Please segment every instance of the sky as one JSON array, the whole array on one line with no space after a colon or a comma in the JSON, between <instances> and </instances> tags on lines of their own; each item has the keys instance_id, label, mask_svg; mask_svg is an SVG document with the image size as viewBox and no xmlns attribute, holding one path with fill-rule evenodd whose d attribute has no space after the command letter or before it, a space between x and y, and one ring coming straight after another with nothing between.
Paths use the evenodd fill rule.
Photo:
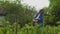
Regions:
<instances>
[{"instance_id":1,"label":"sky","mask_svg":"<svg viewBox=\"0 0 60 34\"><path fill-rule=\"evenodd\" d=\"M23 4L29 4L27 5L36 7L36 10L39 10L43 8L44 7L48 7L49 5L49 0L23 0L22 3Z\"/></svg>"}]
</instances>

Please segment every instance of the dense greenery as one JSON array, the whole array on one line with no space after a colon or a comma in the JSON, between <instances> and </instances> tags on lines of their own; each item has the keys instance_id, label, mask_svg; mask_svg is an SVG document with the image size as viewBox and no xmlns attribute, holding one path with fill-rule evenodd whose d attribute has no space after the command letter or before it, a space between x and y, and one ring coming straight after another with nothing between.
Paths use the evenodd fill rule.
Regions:
<instances>
[{"instance_id":1,"label":"dense greenery","mask_svg":"<svg viewBox=\"0 0 60 34\"><path fill-rule=\"evenodd\" d=\"M49 8L52 15L53 17L54 15L54 22L60 21L60 17L59 19L60 15L60 1L59 3L60 0L50 0L50 7Z\"/></svg>"},{"instance_id":2,"label":"dense greenery","mask_svg":"<svg viewBox=\"0 0 60 34\"><path fill-rule=\"evenodd\" d=\"M50 4L49 7L45 8L47 7L43 8L45 9L45 22L52 25L56 25L60 24L60 17L59 19L60 15L60 1L59 3L60 0L50 0ZM48 11L48 15L47 13Z\"/></svg>"},{"instance_id":3,"label":"dense greenery","mask_svg":"<svg viewBox=\"0 0 60 34\"><path fill-rule=\"evenodd\" d=\"M60 17L59 19L60 16L60 12L59 14L60 10L60 1L59 3L60 0L50 0L50 4L49 7L44 7L44 24L46 24L47 22L48 25L47 25L43 27L41 27L37 24L34 26L32 26L32 20L34 16L34 15L36 12L35 7L33 7L26 5L20 4L22 3L18 0L12 2L6 1L0 1L0 7L4 8L2 10L4 11L5 15L5 19L2 19L2 24L3 24L1 28L0 26L0 34L41 34L39 33L46 34L60 34L60 26L59 25L57 26L48 26L50 25L48 24L52 25L59 24L60 22ZM23 26L24 26L24 27L23 28ZM22 27L22 28L21 29L21 27Z\"/></svg>"},{"instance_id":4,"label":"dense greenery","mask_svg":"<svg viewBox=\"0 0 60 34\"><path fill-rule=\"evenodd\" d=\"M35 8L33 7L31 7L27 5L22 5L21 2L16 1L9 3L11 2L6 1L1 3L1 7L5 8L3 10L5 11L6 15L7 16L5 16L7 21L8 21L12 24L16 22L16 23L20 23L23 27L24 24L31 23L32 20L35 12ZM19 3L16 3L17 2Z\"/></svg>"}]
</instances>

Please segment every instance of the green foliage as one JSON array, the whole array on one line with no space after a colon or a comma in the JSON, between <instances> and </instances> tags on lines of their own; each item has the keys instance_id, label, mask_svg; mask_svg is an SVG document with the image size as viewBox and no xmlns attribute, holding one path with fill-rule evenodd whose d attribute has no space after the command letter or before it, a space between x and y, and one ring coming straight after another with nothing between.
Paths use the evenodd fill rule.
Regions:
<instances>
[{"instance_id":1,"label":"green foliage","mask_svg":"<svg viewBox=\"0 0 60 34\"><path fill-rule=\"evenodd\" d=\"M45 13L44 22L47 23L47 22L50 23L56 24L59 20L60 22L60 17L59 19L60 15L60 1L59 3L60 0L50 0L50 4L48 8L46 7L44 7L44 12L45 10L44 15ZM49 12L48 14L46 13Z\"/></svg>"},{"instance_id":2,"label":"green foliage","mask_svg":"<svg viewBox=\"0 0 60 34\"><path fill-rule=\"evenodd\" d=\"M16 34L16 32L19 34L60 34L60 26L55 27L57 26L49 26L41 27L37 24L34 26L31 25L32 19L34 14L36 13L34 12L35 10L34 6L32 9L31 6L25 5L25 6L21 4L22 3L17 0L13 2L4 1L6 2L2 1L0 1L0 6L3 7L3 11L4 10L6 14L5 19L2 21L3 23L2 22L3 26L4 27L0 27L0 34ZM49 7L47 9L45 6L44 11L44 15L45 13L44 19L44 23L48 23L46 22L51 23L55 23L55 22L59 23L60 22L59 20L60 20L59 16L60 18L59 14L60 15L59 13L60 11L59 12L60 6L59 2L60 4L59 0L50 0L50 2L51 2ZM24 24L26 25L22 28L20 28L20 24L16 24L19 23L20 23L24 25ZM49 14L46 13L49 12ZM10 25L11 22L12 25ZM57 22L58 20L59 22ZM15 24L15 22L16 22L16 23ZM13 25L13 23L14 23L14 24ZM27 25L27 23L28 23L28 24Z\"/></svg>"},{"instance_id":3,"label":"green foliage","mask_svg":"<svg viewBox=\"0 0 60 34\"><path fill-rule=\"evenodd\" d=\"M54 25L54 27L52 26L41 27L37 24L34 26L31 25L31 26L27 24L22 28L20 28L18 24L18 32L17 30L18 34L60 34L60 26L55 27ZM13 34L11 33L15 34L16 30L16 26L15 28L16 25L14 23L12 27L11 25L9 25L4 28L0 27L0 33L3 34L3 33L6 27L6 34ZM13 27L13 31L11 28Z\"/></svg>"},{"instance_id":4,"label":"green foliage","mask_svg":"<svg viewBox=\"0 0 60 34\"><path fill-rule=\"evenodd\" d=\"M59 3L60 0L50 0L50 6L51 14L54 15L55 15L55 20L58 21L60 20L59 16L60 18L60 1Z\"/></svg>"},{"instance_id":5,"label":"green foliage","mask_svg":"<svg viewBox=\"0 0 60 34\"><path fill-rule=\"evenodd\" d=\"M35 9L33 6L33 8L27 5L25 5L25 6L20 3L17 1L12 2L4 1L6 2L2 2L1 5L3 7L6 14L5 18L7 18L5 19L11 23L17 22L25 24L26 23L30 23L32 20L33 16L35 12L34 13ZM17 2L18 2L18 3L17 4ZM32 9L33 9L33 10L32 11Z\"/></svg>"}]
</instances>

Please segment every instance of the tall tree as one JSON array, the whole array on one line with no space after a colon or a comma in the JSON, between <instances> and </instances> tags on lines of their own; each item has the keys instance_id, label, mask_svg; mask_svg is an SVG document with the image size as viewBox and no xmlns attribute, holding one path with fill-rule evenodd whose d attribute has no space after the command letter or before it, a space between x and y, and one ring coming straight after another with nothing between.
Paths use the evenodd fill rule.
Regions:
<instances>
[{"instance_id":1,"label":"tall tree","mask_svg":"<svg viewBox=\"0 0 60 34\"><path fill-rule=\"evenodd\" d=\"M54 16L53 23L57 23L55 22L60 21L60 17L59 19L60 15L60 1L59 3L60 0L50 0L50 2L49 11L50 11L52 16Z\"/></svg>"}]
</instances>

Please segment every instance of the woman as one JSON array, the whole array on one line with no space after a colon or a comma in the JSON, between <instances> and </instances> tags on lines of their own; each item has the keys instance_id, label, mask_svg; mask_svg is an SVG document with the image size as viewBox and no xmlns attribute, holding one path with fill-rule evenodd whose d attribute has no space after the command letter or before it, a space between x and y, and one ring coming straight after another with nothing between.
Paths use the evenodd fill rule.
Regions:
<instances>
[{"instance_id":1,"label":"woman","mask_svg":"<svg viewBox=\"0 0 60 34\"><path fill-rule=\"evenodd\" d=\"M42 9L40 10L39 11L35 16L33 19L33 23L36 23L37 22L42 28L43 24L44 14L44 10Z\"/></svg>"}]
</instances>

